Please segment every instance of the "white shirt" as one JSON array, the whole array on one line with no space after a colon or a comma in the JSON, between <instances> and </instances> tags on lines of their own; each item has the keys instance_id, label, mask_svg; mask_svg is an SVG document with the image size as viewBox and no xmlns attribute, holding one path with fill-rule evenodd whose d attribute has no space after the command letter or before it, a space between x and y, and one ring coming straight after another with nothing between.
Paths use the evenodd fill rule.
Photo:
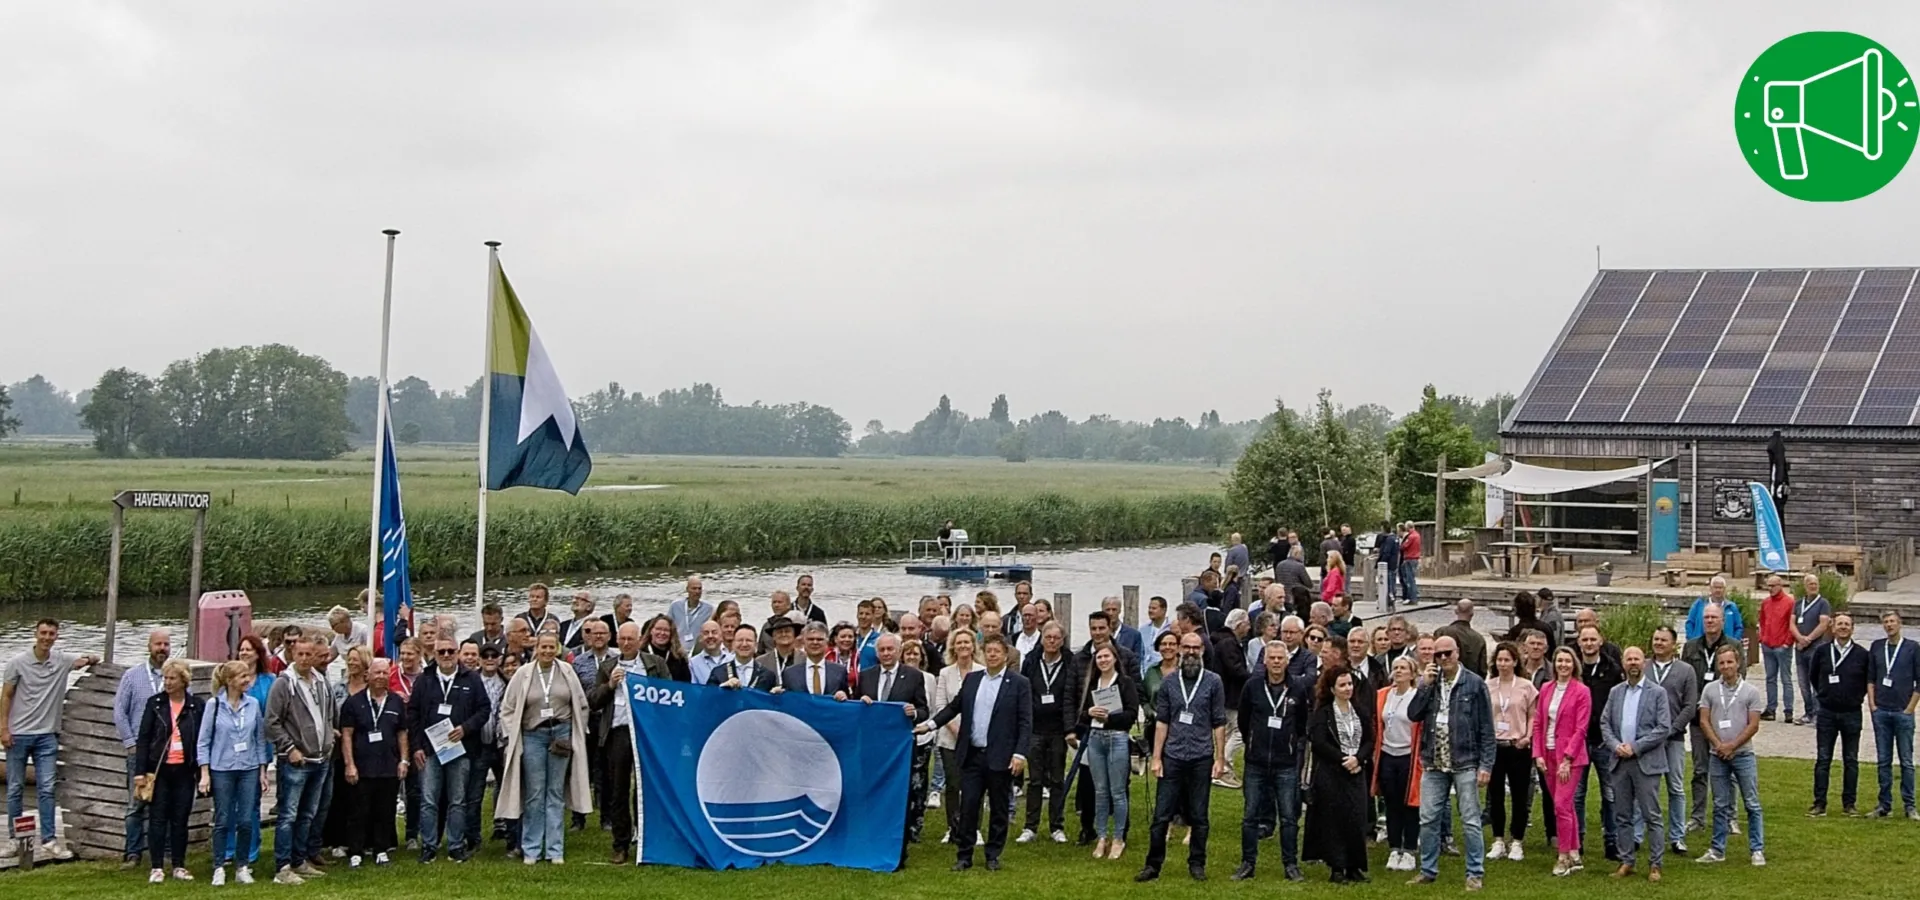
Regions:
<instances>
[{"instance_id":1,"label":"white shirt","mask_svg":"<svg viewBox=\"0 0 1920 900\"><path fill-rule=\"evenodd\" d=\"M971 746L984 749L988 744L992 712L997 702L997 698L1006 677L1007 669L1003 668L999 674L995 675L990 672L984 673L977 691L969 738Z\"/></svg>"}]
</instances>

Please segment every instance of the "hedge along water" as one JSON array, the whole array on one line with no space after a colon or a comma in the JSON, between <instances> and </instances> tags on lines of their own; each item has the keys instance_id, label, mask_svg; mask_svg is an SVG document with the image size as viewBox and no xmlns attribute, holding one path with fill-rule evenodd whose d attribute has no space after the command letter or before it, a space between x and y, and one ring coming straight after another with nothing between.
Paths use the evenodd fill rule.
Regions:
<instances>
[{"instance_id":1,"label":"hedge along water","mask_svg":"<svg viewBox=\"0 0 1920 900\"><path fill-rule=\"evenodd\" d=\"M591 500L498 510L489 517L488 576L567 573L713 563L904 555L910 540L927 537L947 518L962 523L977 538L1035 550L1056 545L1148 541L1215 536L1225 525L1224 499L1215 494L1174 494L1141 498L1097 497L1083 500L1047 492L1031 496L963 495L896 501L805 499L728 503L681 501L635 504ZM360 510L225 508L209 519L204 584L211 588L258 588L361 584L366 574L366 517ZM75 512L0 520L0 600L19 601L93 599L104 595L109 539L107 515ZM136 516L128 520L123 543L121 592L133 596L178 594L187 590L191 521ZM449 506L410 511L407 521L414 578L424 580L473 576L476 523L471 508Z\"/></svg>"}]
</instances>

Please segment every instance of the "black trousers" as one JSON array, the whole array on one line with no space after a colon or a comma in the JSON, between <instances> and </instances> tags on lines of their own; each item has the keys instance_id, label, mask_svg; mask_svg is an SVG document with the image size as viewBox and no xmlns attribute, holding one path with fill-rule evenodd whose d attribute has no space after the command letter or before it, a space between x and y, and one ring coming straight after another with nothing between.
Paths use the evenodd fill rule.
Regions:
<instances>
[{"instance_id":1,"label":"black trousers","mask_svg":"<svg viewBox=\"0 0 1920 900\"><path fill-rule=\"evenodd\" d=\"M997 861L1005 844L1011 816L1011 793L1015 778L1010 770L988 769L984 749L969 753L960 771L961 803L954 836L957 860L970 863L979 830L981 803L986 802L988 825L985 844L986 859Z\"/></svg>"},{"instance_id":2,"label":"black trousers","mask_svg":"<svg viewBox=\"0 0 1920 900\"><path fill-rule=\"evenodd\" d=\"M196 770L184 764L163 764L156 773L152 800L148 807L148 841L154 869L168 868L164 862L170 858L173 868L184 868L186 864L188 821L193 807L197 778ZM50 771L46 777L53 777Z\"/></svg>"},{"instance_id":3,"label":"black trousers","mask_svg":"<svg viewBox=\"0 0 1920 900\"><path fill-rule=\"evenodd\" d=\"M634 837L634 806L635 800L633 743L628 726L621 726L610 730L604 745L596 747L589 760L599 759L602 773L601 792L602 802L601 817L612 833L613 849L617 852L629 849Z\"/></svg>"},{"instance_id":4,"label":"black trousers","mask_svg":"<svg viewBox=\"0 0 1920 900\"><path fill-rule=\"evenodd\" d=\"M1149 850L1145 863L1146 868L1159 870L1165 860L1169 827L1176 816L1182 817L1191 827L1188 855L1188 867L1203 867L1206 863L1212 764L1211 757L1192 760L1163 759L1163 777L1159 780L1152 824Z\"/></svg>"},{"instance_id":5,"label":"black trousers","mask_svg":"<svg viewBox=\"0 0 1920 900\"><path fill-rule=\"evenodd\" d=\"M1864 717L1859 709L1845 710L1831 709L1823 703L1815 716L1816 738L1816 757L1813 792L1814 803L1820 805L1827 804L1835 742L1840 744L1843 766L1842 803L1845 808L1855 807L1858 794L1859 772L1858 752Z\"/></svg>"},{"instance_id":6,"label":"black trousers","mask_svg":"<svg viewBox=\"0 0 1920 900\"><path fill-rule=\"evenodd\" d=\"M1066 794L1063 782L1067 756L1067 748L1064 734L1036 734L1032 736L1031 748L1028 757L1026 800L1026 828L1041 833L1063 829ZM1050 792L1047 807L1049 828L1043 831L1039 825L1043 794Z\"/></svg>"},{"instance_id":7,"label":"black trousers","mask_svg":"<svg viewBox=\"0 0 1920 900\"><path fill-rule=\"evenodd\" d=\"M1491 836L1496 840L1510 837L1514 841L1524 840L1531 809L1531 791L1534 769L1529 750L1518 746L1499 745L1496 750L1495 762L1488 787L1486 816L1491 828ZM1511 796L1511 826L1509 830L1508 801Z\"/></svg>"},{"instance_id":8,"label":"black trousers","mask_svg":"<svg viewBox=\"0 0 1920 900\"><path fill-rule=\"evenodd\" d=\"M398 848L395 813L401 782L398 777L371 778L362 776L352 793L353 803L352 824L346 837L345 847L349 856L359 856L370 853L390 852Z\"/></svg>"},{"instance_id":9,"label":"black trousers","mask_svg":"<svg viewBox=\"0 0 1920 900\"><path fill-rule=\"evenodd\" d=\"M915 747L912 751L907 813L903 839L902 859L905 859L906 845L920 840L925 818L927 796L929 788L932 745Z\"/></svg>"},{"instance_id":10,"label":"black trousers","mask_svg":"<svg viewBox=\"0 0 1920 900\"><path fill-rule=\"evenodd\" d=\"M1405 803L1412 773L1412 753L1397 756L1383 752L1380 758L1379 781L1387 828L1387 842L1390 849L1417 853L1419 837L1419 808Z\"/></svg>"}]
</instances>

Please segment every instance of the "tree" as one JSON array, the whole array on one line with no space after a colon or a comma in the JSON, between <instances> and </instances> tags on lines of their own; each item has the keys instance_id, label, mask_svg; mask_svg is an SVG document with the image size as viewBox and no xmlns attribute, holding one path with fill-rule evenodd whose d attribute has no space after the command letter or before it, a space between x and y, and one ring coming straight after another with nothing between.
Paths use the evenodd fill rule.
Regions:
<instances>
[{"instance_id":1,"label":"tree","mask_svg":"<svg viewBox=\"0 0 1920 900\"><path fill-rule=\"evenodd\" d=\"M1374 441L1382 441L1394 425L1394 417L1391 411L1385 407L1377 404L1364 404L1360 406L1341 410L1341 418L1348 428Z\"/></svg>"},{"instance_id":2,"label":"tree","mask_svg":"<svg viewBox=\"0 0 1920 900\"><path fill-rule=\"evenodd\" d=\"M402 444L418 444L422 439L422 427L418 422L408 421L399 427L395 438Z\"/></svg>"},{"instance_id":3,"label":"tree","mask_svg":"<svg viewBox=\"0 0 1920 900\"><path fill-rule=\"evenodd\" d=\"M1432 472L1443 455L1452 469L1476 466L1484 461L1484 445L1476 439L1472 428L1456 420L1456 405L1438 396L1434 386L1426 385L1420 408L1405 418L1386 437L1386 449L1393 466L1390 491L1394 519L1428 520L1434 516L1435 485L1432 479L1415 473ZM1456 480L1448 483L1448 504L1450 509L1463 510L1470 508L1477 486L1473 481Z\"/></svg>"},{"instance_id":4,"label":"tree","mask_svg":"<svg viewBox=\"0 0 1920 900\"><path fill-rule=\"evenodd\" d=\"M1024 429L1017 429L1009 432L1001 438L998 444L998 449L1002 457L1008 462L1021 463L1028 461L1028 431Z\"/></svg>"},{"instance_id":5,"label":"tree","mask_svg":"<svg viewBox=\"0 0 1920 900\"><path fill-rule=\"evenodd\" d=\"M19 434L67 435L79 433L82 429L78 417L78 405L72 396L56 387L43 376L37 374L26 380L2 389L11 398Z\"/></svg>"},{"instance_id":6,"label":"tree","mask_svg":"<svg viewBox=\"0 0 1920 900\"><path fill-rule=\"evenodd\" d=\"M1305 419L1278 403L1265 429L1243 452L1227 484L1229 513L1237 529L1247 534L1270 534L1276 526L1310 531L1345 524L1373 523L1379 519L1379 469L1381 458L1378 446L1351 431L1338 417L1329 392L1322 389L1313 418Z\"/></svg>"},{"instance_id":7,"label":"tree","mask_svg":"<svg viewBox=\"0 0 1920 900\"><path fill-rule=\"evenodd\" d=\"M20 420L7 414L12 407L13 403L6 387L0 385L0 438L4 438L10 433L19 428L21 424Z\"/></svg>"},{"instance_id":8,"label":"tree","mask_svg":"<svg viewBox=\"0 0 1920 900\"><path fill-rule=\"evenodd\" d=\"M1007 396L1003 393L996 396L991 405L989 419L993 424L1011 427L1011 421L1009 415L1009 405Z\"/></svg>"},{"instance_id":9,"label":"tree","mask_svg":"<svg viewBox=\"0 0 1920 900\"><path fill-rule=\"evenodd\" d=\"M153 381L144 375L125 368L119 368L103 373L80 412L81 423L93 433L96 450L107 457L126 457L150 437L156 418Z\"/></svg>"},{"instance_id":10,"label":"tree","mask_svg":"<svg viewBox=\"0 0 1920 900\"><path fill-rule=\"evenodd\" d=\"M283 345L213 349L193 359L176 361L166 369L155 387L155 421L151 446L142 441L143 449L169 456L289 459L328 459L346 450L352 426L345 412L348 379L325 361Z\"/></svg>"}]
</instances>

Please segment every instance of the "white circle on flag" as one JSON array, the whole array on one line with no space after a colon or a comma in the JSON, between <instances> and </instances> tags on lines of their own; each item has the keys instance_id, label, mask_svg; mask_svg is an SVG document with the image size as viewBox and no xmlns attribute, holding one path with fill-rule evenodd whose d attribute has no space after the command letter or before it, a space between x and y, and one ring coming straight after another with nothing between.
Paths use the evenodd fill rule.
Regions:
<instances>
[{"instance_id":1,"label":"white circle on flag","mask_svg":"<svg viewBox=\"0 0 1920 900\"><path fill-rule=\"evenodd\" d=\"M705 819L722 842L740 853L763 858L785 857L805 850L823 837L836 817L842 794L841 766L833 747L810 725L791 715L771 710L743 710L729 717L711 733L701 751L696 770L696 790Z\"/></svg>"}]
</instances>

